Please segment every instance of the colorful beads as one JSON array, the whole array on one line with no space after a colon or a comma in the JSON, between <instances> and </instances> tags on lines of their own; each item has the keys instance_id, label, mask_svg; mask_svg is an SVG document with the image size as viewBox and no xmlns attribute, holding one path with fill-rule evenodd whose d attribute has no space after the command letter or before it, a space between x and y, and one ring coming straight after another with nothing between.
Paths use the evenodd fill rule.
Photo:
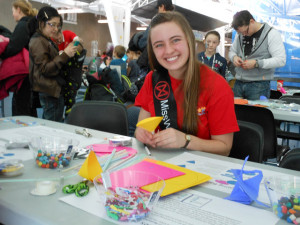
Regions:
<instances>
[{"instance_id":1,"label":"colorful beads","mask_svg":"<svg viewBox=\"0 0 300 225\"><path fill-rule=\"evenodd\" d=\"M273 203L273 207L272 207L274 212L278 217L287 221L287 222L295 224L299 224L300 218L300 196L296 197L293 195L289 197L291 198L285 197L281 197L278 202L279 203Z\"/></svg>"},{"instance_id":2,"label":"colorful beads","mask_svg":"<svg viewBox=\"0 0 300 225\"><path fill-rule=\"evenodd\" d=\"M36 163L39 167L44 168L48 168L53 169L59 167L66 167L70 164L71 158L71 156L64 157L66 156L62 153L48 153L46 152L44 153L40 150L39 149L36 158Z\"/></svg>"},{"instance_id":3,"label":"colorful beads","mask_svg":"<svg viewBox=\"0 0 300 225\"><path fill-rule=\"evenodd\" d=\"M129 188L131 189L123 188L117 188L115 189L109 188L106 193L107 197L105 206L107 215L114 220L128 222L138 221L146 217L150 211L146 204L151 196L151 193L143 191L144 190Z\"/></svg>"}]
</instances>

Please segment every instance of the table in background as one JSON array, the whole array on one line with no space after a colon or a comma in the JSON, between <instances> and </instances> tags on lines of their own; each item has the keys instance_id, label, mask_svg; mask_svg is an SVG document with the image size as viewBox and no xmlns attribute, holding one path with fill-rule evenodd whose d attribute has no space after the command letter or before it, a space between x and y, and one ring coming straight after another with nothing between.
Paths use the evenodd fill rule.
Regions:
<instances>
[{"instance_id":1,"label":"table in background","mask_svg":"<svg viewBox=\"0 0 300 225\"><path fill-rule=\"evenodd\" d=\"M292 122L300 123L300 108L297 113L290 110L283 110L276 107L273 107L269 101L263 100L249 100L249 105L253 105L258 104L267 106L268 109L273 113L275 121L276 120L278 120ZM282 103L273 103L276 104L278 106L282 104L283 105Z\"/></svg>"},{"instance_id":2,"label":"table in background","mask_svg":"<svg viewBox=\"0 0 300 225\"><path fill-rule=\"evenodd\" d=\"M34 187L34 183L24 182L19 183L0 183L1 188L0 193L0 221L6 225L16 224L20 225L51 224L55 225L62 224L70 224L74 225L79 224L87 224L91 225L95 224L113 224L108 221L88 213L58 200L61 197L65 196L59 189L54 195L40 197L31 195L29 192ZM36 122L38 124L47 126L58 129L62 129L66 131L73 132L77 127L70 125L29 117L13 117L13 119L17 119L26 123ZM174 150L166 149L165 150L151 149L152 155L158 159L163 161L180 154L184 151L179 149ZM247 162L247 165L260 169L275 171L295 176L299 175L299 172L265 165L251 162ZM212 154L205 153L197 151L187 151L194 154L210 158L211 159L217 159L235 163L242 166L243 162L242 160L235 159ZM226 197L229 194L202 187L199 185L191 189L222 198ZM90 130L93 136L100 139L107 138L113 134L92 130ZM10 122L3 122L3 117L0 121L0 130L18 127L18 125ZM139 153L145 153L144 146L143 144L134 139L133 142L133 148L137 149ZM75 183L83 179L78 176L69 179L64 183ZM280 221L276 224L288 224L284 221ZM32 174L37 174L40 170L36 169ZM28 164L33 162L24 162Z\"/></svg>"}]
</instances>

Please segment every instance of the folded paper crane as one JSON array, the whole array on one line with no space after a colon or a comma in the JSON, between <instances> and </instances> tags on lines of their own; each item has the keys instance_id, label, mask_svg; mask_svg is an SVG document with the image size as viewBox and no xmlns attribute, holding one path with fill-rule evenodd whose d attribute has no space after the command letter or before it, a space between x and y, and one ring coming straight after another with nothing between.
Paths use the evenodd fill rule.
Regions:
<instances>
[{"instance_id":1,"label":"folded paper crane","mask_svg":"<svg viewBox=\"0 0 300 225\"><path fill-rule=\"evenodd\" d=\"M266 207L270 207L269 206L257 200L260 184L263 177L262 171L260 170L245 171L244 168L245 164L249 157L248 155L245 159L244 163L241 170L237 169L231 169L231 171L234 175L237 181L230 195L224 199L238 202L240 203L249 205L250 204L254 201L259 204ZM251 174L251 175L255 174L256 175L246 180L243 179L243 174Z\"/></svg>"},{"instance_id":2,"label":"folded paper crane","mask_svg":"<svg viewBox=\"0 0 300 225\"><path fill-rule=\"evenodd\" d=\"M163 117L150 117L148 118L147 118L143 120L138 122L136 126L139 127L140 127L150 132L153 132L157 127L160 123L162 121Z\"/></svg>"}]
</instances>

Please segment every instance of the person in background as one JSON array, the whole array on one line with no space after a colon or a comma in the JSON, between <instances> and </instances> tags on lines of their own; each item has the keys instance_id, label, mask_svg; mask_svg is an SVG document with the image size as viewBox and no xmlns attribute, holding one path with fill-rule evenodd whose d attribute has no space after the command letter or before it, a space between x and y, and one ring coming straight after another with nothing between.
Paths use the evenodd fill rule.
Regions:
<instances>
[{"instance_id":1,"label":"person in background","mask_svg":"<svg viewBox=\"0 0 300 225\"><path fill-rule=\"evenodd\" d=\"M256 100L260 99L260 96L270 97L270 81L273 80L275 68L284 66L286 62L286 55L284 46L279 32L265 23L257 22L250 13L249 11L244 10L235 14L232 22L232 26L237 32L236 36L229 52L229 57L235 66L236 76L235 74L236 81L233 88L235 98L236 97L240 97L252 100Z\"/></svg>"},{"instance_id":2,"label":"person in background","mask_svg":"<svg viewBox=\"0 0 300 225\"><path fill-rule=\"evenodd\" d=\"M127 68L126 62L122 59L124 56L126 52L125 47L121 45L116 45L113 51L113 58L110 63L109 65L116 65L121 67L121 75L127 75L126 66Z\"/></svg>"},{"instance_id":3,"label":"person in background","mask_svg":"<svg viewBox=\"0 0 300 225\"><path fill-rule=\"evenodd\" d=\"M216 51L217 48L220 43L220 34L216 31L213 30L206 33L204 41L205 47L205 51L202 52L198 54L198 60L207 65L225 78L226 74L227 72L228 74L227 62L225 58L223 57L218 53Z\"/></svg>"},{"instance_id":4,"label":"person in background","mask_svg":"<svg viewBox=\"0 0 300 225\"><path fill-rule=\"evenodd\" d=\"M174 12L158 13L151 21L150 26L148 44L149 61L152 71L147 75L143 86L135 100L135 105L141 106L138 121L155 116L163 116L163 119L159 126L159 132L153 133L137 126L135 133L136 138L143 143L153 147L164 148L180 148L208 152L228 156L232 147L233 137L233 133L239 130L234 109L234 100L232 91L226 81L218 74L202 64L197 59L195 49L195 37L191 28L187 20L180 13Z\"/></svg>"},{"instance_id":5,"label":"person in background","mask_svg":"<svg viewBox=\"0 0 300 225\"><path fill-rule=\"evenodd\" d=\"M37 9L33 8L29 1L23 0L15 0L12 5L12 13L13 17L17 24L12 34L11 34L9 42L5 49L0 56L1 59L4 60L17 54L21 52L24 48L28 50L28 46L30 37L27 28L27 24L29 20L37 14ZM12 116L23 115L37 117L37 113L32 97L32 93L30 84L28 76L25 76L21 86L19 88L13 95L12 102ZM11 67L13 67L18 64L12 64Z\"/></svg>"},{"instance_id":6,"label":"person in background","mask_svg":"<svg viewBox=\"0 0 300 225\"><path fill-rule=\"evenodd\" d=\"M69 30L63 30L65 31L61 31L57 32L57 35L52 39L58 46L59 51L62 51L72 42L78 41L79 42L82 44L83 44L83 40L80 38L73 32Z\"/></svg>"},{"instance_id":7,"label":"person in background","mask_svg":"<svg viewBox=\"0 0 300 225\"><path fill-rule=\"evenodd\" d=\"M0 100L1 100L9 96L9 92L15 92L19 90L23 82L25 77L28 77L29 67L29 55L27 49L23 48L20 52L13 56L9 57L4 60L0 59ZM6 47L9 43L9 38L6 36L10 36L9 30L1 25L0 30L0 54L5 51Z\"/></svg>"},{"instance_id":8,"label":"person in background","mask_svg":"<svg viewBox=\"0 0 300 225\"><path fill-rule=\"evenodd\" d=\"M141 53L141 55L137 61L137 62L140 67L141 71L143 74L147 74L150 70L148 55L147 48L147 41L150 27L148 26L147 30L145 32L144 30L143 36L139 39L138 44L138 48L140 49ZM175 6L172 4L172 0L158 0L157 3L156 7L155 7L158 13L162 13L175 10Z\"/></svg>"},{"instance_id":9,"label":"person in background","mask_svg":"<svg viewBox=\"0 0 300 225\"><path fill-rule=\"evenodd\" d=\"M101 59L103 59L107 57L106 51L103 51L102 56L101 54Z\"/></svg>"},{"instance_id":10,"label":"person in background","mask_svg":"<svg viewBox=\"0 0 300 225\"><path fill-rule=\"evenodd\" d=\"M130 40L129 44L128 45L128 54L127 52L128 59L127 74L127 75L131 82L135 82L138 78L139 77L140 69L139 65L137 63L138 58L139 58L141 53L136 45L135 45L133 40L136 34L134 34Z\"/></svg>"},{"instance_id":11,"label":"person in background","mask_svg":"<svg viewBox=\"0 0 300 225\"><path fill-rule=\"evenodd\" d=\"M61 72L66 84L62 86L63 96L64 96L65 112L65 119L70 112L72 107L76 102L77 92L81 86L82 80L82 73L83 75L82 69L83 63L86 55L86 51L83 47L82 43L82 39L77 36L74 32L67 30L62 31L60 29L52 39L57 45L59 49L59 54L62 54L65 48L69 45L74 45L78 46L78 50L74 56L70 58L66 64L62 67Z\"/></svg>"},{"instance_id":12,"label":"person in background","mask_svg":"<svg viewBox=\"0 0 300 225\"><path fill-rule=\"evenodd\" d=\"M64 99L62 91L62 86L65 85L65 81L61 73L61 69L67 62L69 58L73 57L78 49L78 47L73 45L68 45L60 55L59 54L57 46L51 39L57 34L58 30L61 30L63 22L61 17L55 8L47 6L40 9L36 17L29 21L28 27L31 35L32 35L29 45L30 63L29 68L29 77L34 91L39 92L40 103L43 109L43 119L61 122L63 121L64 103Z\"/></svg>"}]
</instances>

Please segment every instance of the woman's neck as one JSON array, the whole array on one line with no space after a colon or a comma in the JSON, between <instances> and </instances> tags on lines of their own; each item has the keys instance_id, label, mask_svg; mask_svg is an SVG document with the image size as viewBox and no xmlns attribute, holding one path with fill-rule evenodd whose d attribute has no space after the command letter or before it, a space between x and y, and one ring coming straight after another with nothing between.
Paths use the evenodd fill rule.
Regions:
<instances>
[{"instance_id":1,"label":"woman's neck","mask_svg":"<svg viewBox=\"0 0 300 225\"><path fill-rule=\"evenodd\" d=\"M176 70L168 70L168 71L170 75L171 76L176 79L179 80L183 80L185 75L186 69L187 71L187 66L185 66L181 68Z\"/></svg>"}]
</instances>

